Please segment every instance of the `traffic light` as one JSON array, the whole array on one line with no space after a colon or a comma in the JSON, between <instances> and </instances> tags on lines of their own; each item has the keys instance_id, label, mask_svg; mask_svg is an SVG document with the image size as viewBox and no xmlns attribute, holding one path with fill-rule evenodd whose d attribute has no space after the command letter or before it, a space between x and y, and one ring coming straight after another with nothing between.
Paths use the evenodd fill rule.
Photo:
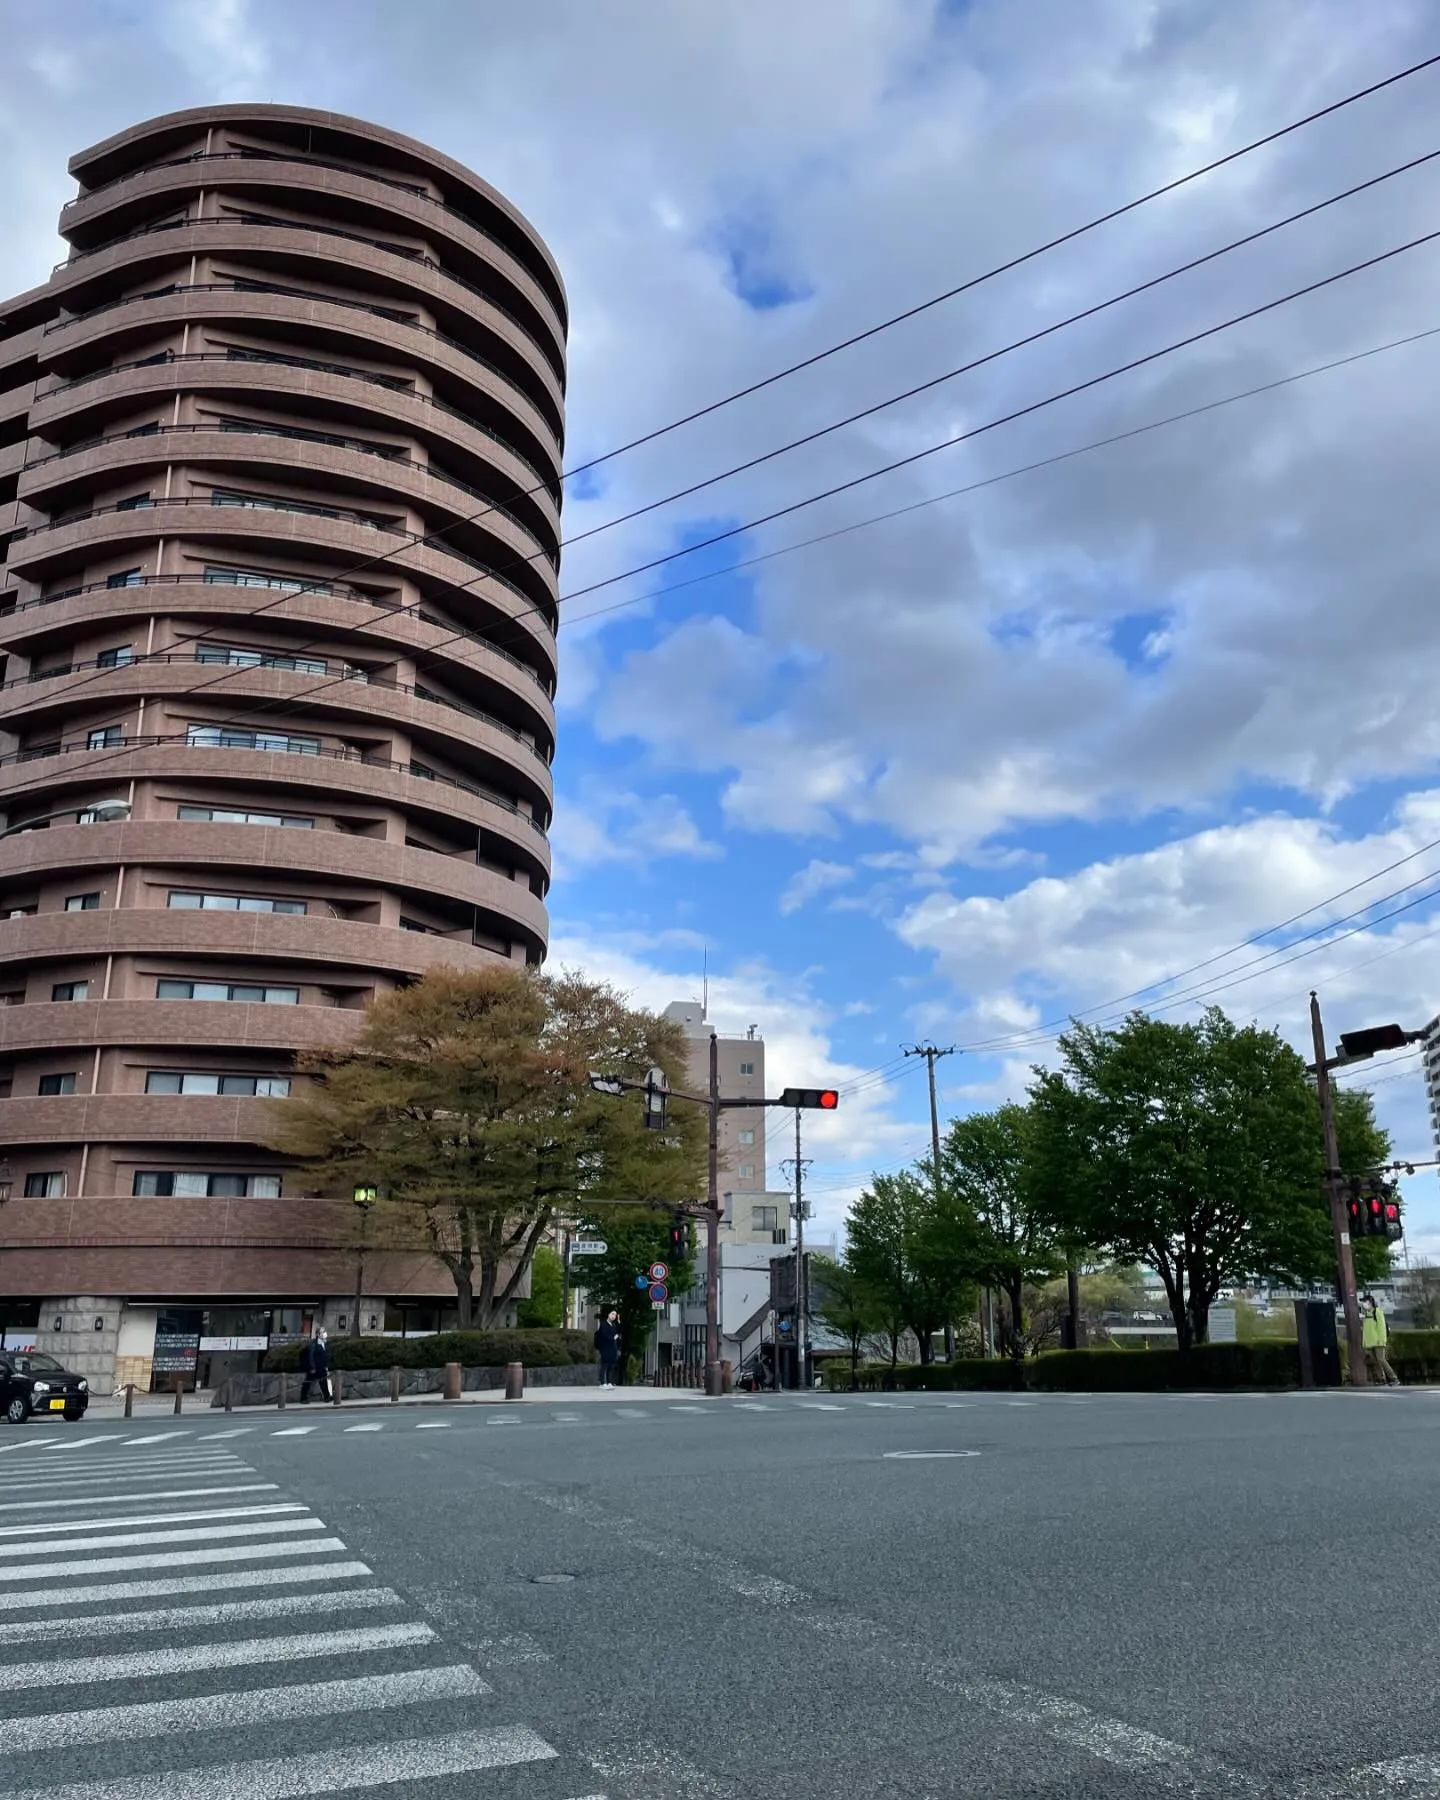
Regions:
<instances>
[{"instance_id":1,"label":"traffic light","mask_svg":"<svg viewBox=\"0 0 1440 1800\"><path fill-rule=\"evenodd\" d=\"M1393 1243L1398 1241L1405 1235L1398 1198L1392 1193L1384 1202L1383 1221L1383 1230L1387 1243Z\"/></svg>"},{"instance_id":2,"label":"traffic light","mask_svg":"<svg viewBox=\"0 0 1440 1800\"><path fill-rule=\"evenodd\" d=\"M838 1108L839 1096L838 1091L831 1089L808 1089L786 1088L781 1094L779 1104L785 1108L803 1109L834 1110Z\"/></svg>"},{"instance_id":3,"label":"traffic light","mask_svg":"<svg viewBox=\"0 0 1440 1800\"><path fill-rule=\"evenodd\" d=\"M1351 1240L1366 1237L1380 1237L1389 1243L1397 1242L1404 1235L1400 1201L1394 1184L1352 1175L1348 1180L1347 1214Z\"/></svg>"},{"instance_id":4,"label":"traffic light","mask_svg":"<svg viewBox=\"0 0 1440 1800\"><path fill-rule=\"evenodd\" d=\"M688 1228L682 1214L672 1220L670 1231L670 1253L672 1261L677 1263L683 1259L688 1249Z\"/></svg>"},{"instance_id":5,"label":"traffic light","mask_svg":"<svg viewBox=\"0 0 1440 1800\"><path fill-rule=\"evenodd\" d=\"M667 1123L668 1083L664 1071L653 1067L648 1073L643 1091L645 1096L644 1123L647 1129L664 1131Z\"/></svg>"},{"instance_id":6,"label":"traffic light","mask_svg":"<svg viewBox=\"0 0 1440 1800\"><path fill-rule=\"evenodd\" d=\"M1349 1194L1347 1202L1348 1226L1352 1242L1368 1234L1367 1209L1361 1195L1361 1185L1359 1177L1351 1176L1348 1182Z\"/></svg>"}]
</instances>

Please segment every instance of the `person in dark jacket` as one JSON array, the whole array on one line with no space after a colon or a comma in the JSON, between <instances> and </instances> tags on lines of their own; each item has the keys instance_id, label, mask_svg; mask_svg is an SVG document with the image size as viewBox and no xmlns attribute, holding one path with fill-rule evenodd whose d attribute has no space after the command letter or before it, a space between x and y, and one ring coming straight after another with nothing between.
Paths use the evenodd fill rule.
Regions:
<instances>
[{"instance_id":1,"label":"person in dark jacket","mask_svg":"<svg viewBox=\"0 0 1440 1800\"><path fill-rule=\"evenodd\" d=\"M622 1334L618 1311L612 1309L597 1327L594 1337L594 1344L599 1356L601 1368L601 1387L607 1389L616 1386L621 1356Z\"/></svg>"},{"instance_id":2,"label":"person in dark jacket","mask_svg":"<svg viewBox=\"0 0 1440 1800\"><path fill-rule=\"evenodd\" d=\"M328 1352L326 1332L321 1327L307 1345L302 1357L304 1376L300 1398L302 1403L309 1402L311 1385L317 1385L322 1399L328 1404L332 1399L328 1376Z\"/></svg>"}]
</instances>

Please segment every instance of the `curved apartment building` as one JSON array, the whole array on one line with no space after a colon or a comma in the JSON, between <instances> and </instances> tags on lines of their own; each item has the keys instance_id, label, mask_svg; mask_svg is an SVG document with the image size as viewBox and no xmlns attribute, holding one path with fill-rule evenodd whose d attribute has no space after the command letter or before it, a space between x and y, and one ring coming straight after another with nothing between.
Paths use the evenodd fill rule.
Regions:
<instances>
[{"instance_id":1,"label":"curved apartment building","mask_svg":"<svg viewBox=\"0 0 1440 1800\"><path fill-rule=\"evenodd\" d=\"M71 160L79 191L60 216L70 253L44 285L0 305L0 1302L11 1341L35 1342L101 1381L224 1371L324 1315L335 1330L362 1286L362 1321L426 1327L452 1288L444 1269L418 1257L356 1255L352 1204L312 1195L261 1141L266 1101L288 1090L296 1050L344 1038L369 998L436 965L538 964L546 948L566 322L565 290L544 243L506 200L465 168L407 137L343 116L291 107L231 105L171 114L124 131Z\"/></svg>"}]
</instances>

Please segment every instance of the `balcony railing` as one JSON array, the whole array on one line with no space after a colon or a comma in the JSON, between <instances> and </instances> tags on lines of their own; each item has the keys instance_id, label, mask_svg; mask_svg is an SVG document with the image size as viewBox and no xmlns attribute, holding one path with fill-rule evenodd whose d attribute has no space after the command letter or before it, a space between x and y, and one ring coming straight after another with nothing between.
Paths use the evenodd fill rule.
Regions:
<instances>
[{"instance_id":1,"label":"balcony railing","mask_svg":"<svg viewBox=\"0 0 1440 1800\"><path fill-rule=\"evenodd\" d=\"M495 791L431 770L412 761L397 761L348 748L323 747L291 752L277 747L258 747L259 754L274 755L295 754L307 762L318 759L364 766L421 780L480 799L503 809L529 825L542 839L547 836L546 827L516 800ZM214 750L214 745L192 742L186 735L158 734L129 737L116 744L91 744L80 740L32 746L0 756L0 769L75 754L105 755L112 759L122 751L162 748L195 751ZM249 749L245 744L219 747L227 753Z\"/></svg>"},{"instance_id":2,"label":"balcony railing","mask_svg":"<svg viewBox=\"0 0 1440 1800\"><path fill-rule=\"evenodd\" d=\"M375 182L422 200L444 214L455 218L517 262L523 261L513 248L464 211L436 198L418 186L335 160L300 153L240 150L224 152L198 152L149 164L142 170L127 173L75 197L62 208L62 223L65 214L100 194L110 192L129 183L137 183L152 170L185 166L197 163L241 161L279 161L327 169ZM558 287L549 295L564 325L568 326L568 307Z\"/></svg>"},{"instance_id":3,"label":"balcony railing","mask_svg":"<svg viewBox=\"0 0 1440 1800\"><path fill-rule=\"evenodd\" d=\"M189 664L214 669L254 670L310 675L319 671L286 669L283 664L244 661L226 662L213 652L207 655L200 651L138 653L122 662L103 663L90 658L44 668L0 683L0 692L5 693L88 671L120 671L141 666ZM548 766L550 759L548 753L510 723L464 702L441 695L425 687L402 683L353 666L324 670L325 681L348 682L374 690L393 693L455 712L497 730L520 744L539 761Z\"/></svg>"}]
</instances>

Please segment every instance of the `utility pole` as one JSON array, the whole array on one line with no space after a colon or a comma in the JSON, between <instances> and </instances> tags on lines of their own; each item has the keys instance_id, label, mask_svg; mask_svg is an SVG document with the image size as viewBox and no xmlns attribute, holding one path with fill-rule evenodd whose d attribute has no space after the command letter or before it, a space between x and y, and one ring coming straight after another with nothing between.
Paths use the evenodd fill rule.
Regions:
<instances>
[{"instance_id":1,"label":"utility pole","mask_svg":"<svg viewBox=\"0 0 1440 1800\"><path fill-rule=\"evenodd\" d=\"M803 1172L810 1162L802 1157L801 1130L801 1107L795 1107L794 1200L793 1205L796 1227L796 1310L797 1387L806 1385L808 1354L808 1287L804 1243L805 1202L803 1196ZM777 1360L777 1381L779 1364Z\"/></svg>"},{"instance_id":2,"label":"utility pole","mask_svg":"<svg viewBox=\"0 0 1440 1800\"><path fill-rule=\"evenodd\" d=\"M1338 1142L1323 1025L1316 991L1309 995L1317 1091L1323 1132L1326 1188L1328 1192L1336 1251L1340 1290L1345 1319L1350 1384L1357 1387L1368 1385L1348 1218L1342 1194Z\"/></svg>"},{"instance_id":3,"label":"utility pole","mask_svg":"<svg viewBox=\"0 0 1440 1800\"><path fill-rule=\"evenodd\" d=\"M953 1045L942 1049L931 1043L904 1047L905 1057L918 1056L925 1058L927 1067L932 1136L932 1178L937 1214L941 1198L941 1170L940 1135L935 1070L936 1061L956 1052ZM955 1354L954 1322L947 1319L945 1326L945 1345L947 1361L953 1361Z\"/></svg>"}]
</instances>

